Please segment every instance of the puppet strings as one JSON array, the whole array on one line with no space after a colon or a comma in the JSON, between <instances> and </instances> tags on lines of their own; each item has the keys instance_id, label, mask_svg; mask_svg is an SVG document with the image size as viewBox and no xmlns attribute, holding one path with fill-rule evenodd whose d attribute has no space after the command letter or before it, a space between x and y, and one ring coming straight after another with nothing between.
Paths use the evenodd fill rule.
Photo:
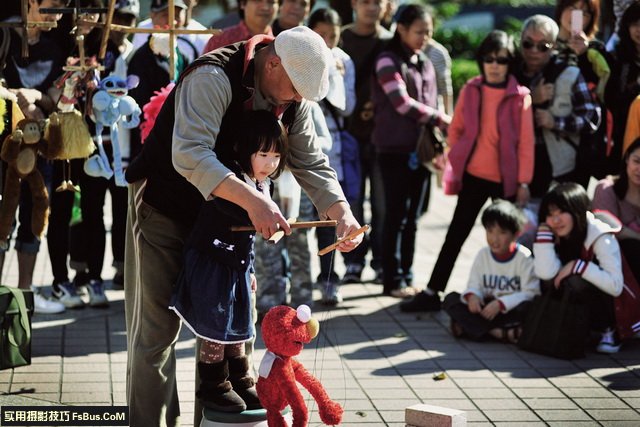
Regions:
<instances>
[{"instance_id":1,"label":"puppet strings","mask_svg":"<svg viewBox=\"0 0 640 427\"><path fill-rule=\"evenodd\" d=\"M312 371L322 384L323 380L323 373L325 372L325 362L327 353L327 349L335 349L340 369L342 380L342 384L340 396L333 395L330 387L327 391L331 399L339 402L344 409L346 402L346 385L347 375L340 348L340 344L333 316L333 307L327 307L319 318L321 324L319 336L315 341L314 357ZM337 250L333 250L330 255L329 272L334 271L334 264ZM310 396L308 396L307 407L311 410L316 404L315 400ZM325 279L323 285L325 289L330 285L331 275L329 274ZM337 379L331 375L324 378L331 381ZM335 235L333 243L337 242L337 235ZM332 364L329 362L329 369ZM333 358L329 357L330 361Z\"/></svg>"}]
</instances>

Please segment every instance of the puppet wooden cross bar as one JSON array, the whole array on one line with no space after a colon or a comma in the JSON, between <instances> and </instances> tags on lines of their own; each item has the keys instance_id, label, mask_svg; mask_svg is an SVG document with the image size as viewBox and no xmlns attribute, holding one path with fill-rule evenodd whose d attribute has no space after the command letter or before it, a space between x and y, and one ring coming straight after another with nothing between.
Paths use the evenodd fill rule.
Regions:
<instances>
[{"instance_id":1,"label":"puppet wooden cross bar","mask_svg":"<svg viewBox=\"0 0 640 427\"><path fill-rule=\"evenodd\" d=\"M75 26L73 30L76 35L76 43L78 47L79 57L78 65L67 65L63 67L63 70L68 71L88 71L96 69L100 71L104 70L104 66L100 65L93 61L90 62L86 61L86 58L84 46L84 37L78 34L78 27L83 24L94 26L99 26L96 22L83 19L83 15L88 14L99 14L107 12L108 8L85 7L81 7L80 0L75 0L75 7L55 8L41 8L39 13L50 14L73 14Z\"/></svg>"},{"instance_id":2,"label":"puppet wooden cross bar","mask_svg":"<svg viewBox=\"0 0 640 427\"><path fill-rule=\"evenodd\" d=\"M337 248L340 244L344 242L352 239L365 232L369 230L370 226L369 225L365 225L352 233L330 245L318 251L318 256L322 256Z\"/></svg>"},{"instance_id":3,"label":"puppet wooden cross bar","mask_svg":"<svg viewBox=\"0 0 640 427\"><path fill-rule=\"evenodd\" d=\"M299 228L327 227L334 227L337 225L337 221L333 220L328 220L324 221L309 221L293 222L288 224L292 229ZM255 227L251 226L233 226L230 231L255 231Z\"/></svg>"},{"instance_id":4,"label":"puppet wooden cross bar","mask_svg":"<svg viewBox=\"0 0 640 427\"><path fill-rule=\"evenodd\" d=\"M4 22L0 23L0 27L8 27L21 28L22 30L21 52L23 58L27 58L29 50L28 45L27 29L36 27L51 28L55 28L58 24L55 22L40 22L28 21L28 0L21 0L21 21L9 22Z\"/></svg>"},{"instance_id":5,"label":"puppet wooden cross bar","mask_svg":"<svg viewBox=\"0 0 640 427\"><path fill-rule=\"evenodd\" d=\"M99 57L102 61L106 54L107 43L110 31L118 31L128 33L166 33L170 34L169 43L169 68L170 80L175 81L175 55L172 53L175 52L176 35L181 34L209 34L214 35L223 32L218 29L196 30L183 29L175 27L175 13L174 0L168 0L168 28L162 29L157 28L145 29L113 24L113 15L115 8L115 4L117 0L110 0L109 4L101 42Z\"/></svg>"}]
</instances>

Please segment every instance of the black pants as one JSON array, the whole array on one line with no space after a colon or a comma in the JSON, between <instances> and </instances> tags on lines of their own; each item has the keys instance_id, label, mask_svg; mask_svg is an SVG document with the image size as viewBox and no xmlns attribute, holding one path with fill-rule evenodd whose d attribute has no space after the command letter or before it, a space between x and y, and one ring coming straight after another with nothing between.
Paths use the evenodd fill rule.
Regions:
<instances>
[{"instance_id":1,"label":"black pants","mask_svg":"<svg viewBox=\"0 0 640 427\"><path fill-rule=\"evenodd\" d=\"M383 292L389 292L400 287L400 283L403 278L411 280L418 218L422 212L425 197L430 180L430 173L427 169L420 166L413 170L409 167L409 153L378 153L378 164L382 176L385 198L385 216L382 233L384 244L382 250L383 280Z\"/></svg>"},{"instance_id":2,"label":"black pants","mask_svg":"<svg viewBox=\"0 0 640 427\"><path fill-rule=\"evenodd\" d=\"M70 180L77 186L80 181L80 177L83 173L82 169L83 165L84 159L76 159L69 162L59 160L53 162L53 177L51 189L49 194L50 198L50 207L49 224L47 234L47 241L49 254L54 282L57 284L69 281L68 272L68 258L71 250L70 245L70 224L75 194L73 191L56 191L56 188L61 184L63 180Z\"/></svg>"},{"instance_id":3,"label":"black pants","mask_svg":"<svg viewBox=\"0 0 640 427\"><path fill-rule=\"evenodd\" d=\"M428 283L427 287L436 292L444 292L461 248L471 231L478 215L488 198L496 199L503 196L503 184L492 182L465 173L463 177L463 187L458 196L457 204L442 247Z\"/></svg>"},{"instance_id":4,"label":"black pants","mask_svg":"<svg viewBox=\"0 0 640 427\"><path fill-rule=\"evenodd\" d=\"M113 177L109 179L91 177L83 174L81 181L82 194L81 201L82 216L83 220L78 231L81 235L78 252L85 254L85 259L88 269L89 280L101 280L101 274L103 266L106 241L106 231L104 221L104 207L106 192L110 191L112 207L112 215L111 242L113 254L114 265L122 267L124 263L124 252L127 210L127 187L116 187Z\"/></svg>"},{"instance_id":5,"label":"black pants","mask_svg":"<svg viewBox=\"0 0 640 427\"><path fill-rule=\"evenodd\" d=\"M443 299L443 308L452 319L458 323L468 337L475 340L480 340L486 337L487 333L491 330L497 328L511 328L519 325L524 321L527 312L530 305L530 301L523 302L506 313L499 313L494 319L490 320L485 319L479 314L475 314L470 312L467 305L461 301L461 295L456 292L451 292Z\"/></svg>"}]
</instances>

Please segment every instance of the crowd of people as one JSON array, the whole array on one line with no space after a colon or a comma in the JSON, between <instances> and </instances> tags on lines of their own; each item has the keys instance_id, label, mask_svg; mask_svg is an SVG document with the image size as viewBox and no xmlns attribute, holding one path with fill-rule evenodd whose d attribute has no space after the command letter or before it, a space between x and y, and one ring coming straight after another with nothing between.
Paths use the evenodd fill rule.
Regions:
<instances>
[{"instance_id":1,"label":"crowd of people","mask_svg":"<svg viewBox=\"0 0 640 427\"><path fill-rule=\"evenodd\" d=\"M517 37L496 29L487 34L475 53L479 74L467 82L454 99L449 51L433 37L436 16L428 6L386 0L351 0L353 22L343 26L340 14L331 8L315 8L312 0L239 0L238 18L219 34L180 34L172 52L161 34L110 32L104 61L94 62L101 46L103 14L90 11L64 29L62 13L46 13L40 9L65 7L66 0L28 0L28 20L42 25L0 30L0 62L4 87L0 99L19 108L5 109L2 139L13 134L12 124L78 113L100 152L87 158L39 156L37 166L50 195L47 234L53 278L50 298L31 282L41 238L32 228L33 189L23 179L14 230L1 238L0 269L13 234L19 269L19 288L34 290L35 313L58 313L86 305L79 293L86 289L91 307L108 306L102 274L106 239L103 208L109 190L112 208L113 287L124 288L128 346L127 397L131 425L176 425L179 419L174 348L182 322L198 336L198 403L230 413L259 407L251 370L255 323L271 306L313 304L314 284L322 291L322 305L341 305L340 285L362 281L367 259L383 295L401 299L399 309L408 312L447 310L453 336L477 339L491 337L517 344L538 294L569 288L587 309L590 329L601 333L596 349L607 354L619 351L623 336L615 308L627 284L640 278L637 260L640 255L640 64L640 0L620 3L616 32L607 45L597 39L600 10L599 0L558 0L554 17L535 15L525 20ZM458 198L444 243L423 291L412 271L419 219L428 212L433 175L439 176L446 192ZM338 228L317 228L318 246L325 247L369 223L372 231L340 242L346 273L337 275L331 253L320 258L320 276L312 278L308 230L291 232L290 220L336 219ZM488 244L477 254L465 292L444 294L458 255L479 214ZM168 0L151 0L149 18L138 26L165 28L171 15L177 28L206 29L191 16L197 0L174 0L171 14ZM119 92L109 129L96 136L97 112L104 107L96 94L106 80L114 78ZM416 142L423 131L447 134L447 147L425 166L417 156ZM116 0L112 23L133 26L141 15L138 0ZM104 7L102 0L80 0L81 7ZM631 331L640 331L640 313L631 314ZM127 183L119 181L111 166L125 168ZM66 125L61 121L64 138L81 138ZM273 245L264 242L281 230L286 236ZM255 231L231 232L233 225L252 225ZM593 177L598 180L592 201L586 192ZM138 109L122 109L117 102L137 104ZM28 56L22 56L23 38L28 40ZM89 58L84 67L73 67L81 57Z\"/></svg>"}]
</instances>

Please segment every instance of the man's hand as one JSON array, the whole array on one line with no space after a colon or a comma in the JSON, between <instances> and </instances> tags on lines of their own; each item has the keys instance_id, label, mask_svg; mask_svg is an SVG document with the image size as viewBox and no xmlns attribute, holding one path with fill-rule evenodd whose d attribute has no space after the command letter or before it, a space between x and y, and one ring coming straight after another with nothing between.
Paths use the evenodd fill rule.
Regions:
<instances>
[{"instance_id":1,"label":"man's hand","mask_svg":"<svg viewBox=\"0 0 640 427\"><path fill-rule=\"evenodd\" d=\"M339 239L344 238L362 227L355 218L346 202L337 202L330 207L327 211L327 216L331 219L338 221L336 233ZM362 242L364 235L360 233L359 235L338 245L337 250L344 252L349 252L359 245Z\"/></svg>"},{"instance_id":2,"label":"man's hand","mask_svg":"<svg viewBox=\"0 0 640 427\"><path fill-rule=\"evenodd\" d=\"M542 104L553 99L554 93L554 83L545 83L544 77L532 90L531 94L532 98L533 105Z\"/></svg>"},{"instance_id":3,"label":"man's hand","mask_svg":"<svg viewBox=\"0 0 640 427\"><path fill-rule=\"evenodd\" d=\"M537 109L535 112L535 121L537 125L543 128L549 129L553 129L555 125L555 121L553 116L548 110L542 109Z\"/></svg>"},{"instance_id":4,"label":"man's hand","mask_svg":"<svg viewBox=\"0 0 640 427\"><path fill-rule=\"evenodd\" d=\"M466 296L467 304L470 313L476 314L480 314L482 311L482 302L478 296L474 294L471 293Z\"/></svg>"},{"instance_id":5,"label":"man's hand","mask_svg":"<svg viewBox=\"0 0 640 427\"><path fill-rule=\"evenodd\" d=\"M288 235L291 234L291 228L275 203L265 196L255 191L255 196L248 203L246 209L249 215L250 219L256 230L256 232L262 235L264 239L270 238L272 234L281 229Z\"/></svg>"}]
</instances>

